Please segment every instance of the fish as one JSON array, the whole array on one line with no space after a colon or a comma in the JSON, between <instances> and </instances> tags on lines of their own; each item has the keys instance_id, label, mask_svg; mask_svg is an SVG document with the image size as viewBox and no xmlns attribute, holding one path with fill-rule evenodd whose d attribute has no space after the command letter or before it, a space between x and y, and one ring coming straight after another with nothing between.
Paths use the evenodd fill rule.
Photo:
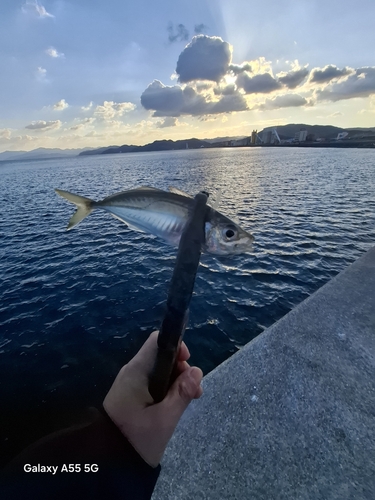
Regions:
<instances>
[{"instance_id":1,"label":"fish","mask_svg":"<svg viewBox=\"0 0 375 500\"><path fill-rule=\"evenodd\" d=\"M153 234L171 245L179 245L180 238L193 206L193 197L177 188L170 188L170 192L151 187L145 186L117 193L107 197L100 201L96 201L64 190L55 189L57 194L76 205L77 209L68 223L67 230L71 230L95 209L102 209L123 222L131 229ZM224 255L241 254L251 251L254 240L254 236L212 207L207 204L205 222L205 240L201 251L215 255Z\"/></svg>"}]
</instances>

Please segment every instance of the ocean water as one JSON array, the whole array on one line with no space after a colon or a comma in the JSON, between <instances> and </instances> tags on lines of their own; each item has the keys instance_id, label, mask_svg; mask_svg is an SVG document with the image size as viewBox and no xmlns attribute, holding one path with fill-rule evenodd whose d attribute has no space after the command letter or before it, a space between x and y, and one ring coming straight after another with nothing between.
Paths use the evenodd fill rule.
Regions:
<instances>
[{"instance_id":1,"label":"ocean water","mask_svg":"<svg viewBox=\"0 0 375 500\"><path fill-rule=\"evenodd\" d=\"M96 211L72 231L64 231L74 207L55 195L54 188L68 190L97 200L114 193L143 185L167 189L171 184L192 194L204 189L220 200L219 210L256 236L252 254L229 257L202 256L190 309L190 322L184 338L191 352L191 363L199 366L207 373L280 318L375 244L375 158L373 150L238 148L231 149L194 150L85 157L57 160L0 163L0 259L0 420L1 461L6 460L35 439L80 417L86 407L100 404L120 367L131 358L151 332L158 327L162 318L176 252L156 237L131 230L107 213Z\"/></svg>"}]
</instances>

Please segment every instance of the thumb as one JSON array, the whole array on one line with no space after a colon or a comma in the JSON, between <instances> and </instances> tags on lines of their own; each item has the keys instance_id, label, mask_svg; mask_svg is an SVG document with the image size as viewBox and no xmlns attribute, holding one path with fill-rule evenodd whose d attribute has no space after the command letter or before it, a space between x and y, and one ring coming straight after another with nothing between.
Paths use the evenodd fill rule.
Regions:
<instances>
[{"instance_id":1,"label":"thumb","mask_svg":"<svg viewBox=\"0 0 375 500\"><path fill-rule=\"evenodd\" d=\"M197 367L191 367L182 373L181 373L172 386L161 404L168 406L171 415L172 413L176 419L175 423L177 426L178 421L192 400L200 396L202 389L199 387L203 377L203 372Z\"/></svg>"}]
</instances>

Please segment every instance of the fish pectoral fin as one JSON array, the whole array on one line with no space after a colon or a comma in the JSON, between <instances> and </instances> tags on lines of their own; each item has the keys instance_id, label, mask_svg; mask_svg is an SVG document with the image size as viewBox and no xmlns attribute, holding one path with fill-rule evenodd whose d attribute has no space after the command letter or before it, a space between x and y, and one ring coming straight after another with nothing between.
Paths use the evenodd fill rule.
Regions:
<instances>
[{"instance_id":1,"label":"fish pectoral fin","mask_svg":"<svg viewBox=\"0 0 375 500\"><path fill-rule=\"evenodd\" d=\"M94 204L93 200L66 191L55 189L56 193L60 196L73 203L77 206L77 209L69 221L67 228L67 231L71 229L80 222L87 216L91 213Z\"/></svg>"},{"instance_id":2,"label":"fish pectoral fin","mask_svg":"<svg viewBox=\"0 0 375 500\"><path fill-rule=\"evenodd\" d=\"M194 197L184 191L172 186L168 186L170 187L168 188L171 193L178 194L178 195L190 198L192 198Z\"/></svg>"}]
</instances>

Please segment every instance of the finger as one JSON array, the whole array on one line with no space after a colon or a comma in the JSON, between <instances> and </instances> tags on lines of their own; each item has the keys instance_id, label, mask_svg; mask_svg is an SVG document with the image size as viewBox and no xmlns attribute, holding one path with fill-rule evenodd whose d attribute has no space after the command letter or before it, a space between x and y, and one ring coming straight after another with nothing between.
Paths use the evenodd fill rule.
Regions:
<instances>
[{"instance_id":1,"label":"finger","mask_svg":"<svg viewBox=\"0 0 375 500\"><path fill-rule=\"evenodd\" d=\"M199 389L203 374L199 368L195 367L191 367L184 371L175 381L164 400L160 403L165 409L166 413L169 414L170 424L177 425L180 418L189 404L199 393Z\"/></svg>"},{"instance_id":2,"label":"finger","mask_svg":"<svg viewBox=\"0 0 375 500\"><path fill-rule=\"evenodd\" d=\"M178 361L187 361L190 357L190 353L188 348L184 342L182 342L179 350L178 357Z\"/></svg>"},{"instance_id":3,"label":"finger","mask_svg":"<svg viewBox=\"0 0 375 500\"><path fill-rule=\"evenodd\" d=\"M202 386L199 386L199 387L194 397L194 399L199 399L203 394L203 390Z\"/></svg>"},{"instance_id":4,"label":"finger","mask_svg":"<svg viewBox=\"0 0 375 500\"><path fill-rule=\"evenodd\" d=\"M179 375L185 371L186 370L190 368L190 365L185 361L178 361L177 364L177 372Z\"/></svg>"}]
</instances>

